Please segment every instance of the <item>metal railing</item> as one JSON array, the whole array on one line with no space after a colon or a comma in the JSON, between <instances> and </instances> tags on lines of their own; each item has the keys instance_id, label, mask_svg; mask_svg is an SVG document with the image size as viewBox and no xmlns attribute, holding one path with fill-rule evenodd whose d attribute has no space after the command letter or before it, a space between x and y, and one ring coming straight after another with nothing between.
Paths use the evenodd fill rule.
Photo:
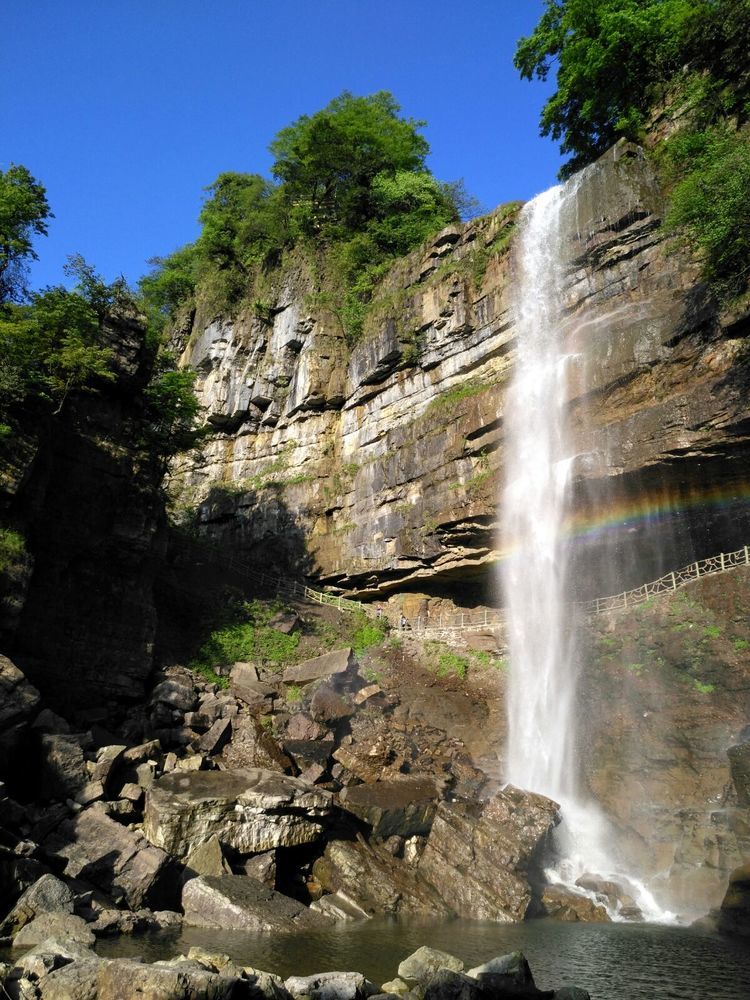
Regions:
<instances>
[{"instance_id":1,"label":"metal railing","mask_svg":"<svg viewBox=\"0 0 750 1000\"><path fill-rule=\"evenodd\" d=\"M750 545L729 553L724 553L694 562L680 569L668 573L658 579L621 593L574 604L583 614L595 614L634 607L660 594L672 592L698 579L719 574L741 566L750 566ZM438 635L443 632L469 631L481 628L498 628L504 625L505 617L503 609L467 612L425 618L419 617L411 623L412 629L423 636Z\"/></svg>"},{"instance_id":2,"label":"metal railing","mask_svg":"<svg viewBox=\"0 0 750 1000\"><path fill-rule=\"evenodd\" d=\"M368 615L374 613L369 607L356 601L316 590L297 580L279 575L259 572L250 568L232 556L216 551L208 542L192 537L185 540L199 549L209 561L223 567L255 584L266 592L281 596L308 600L349 612L363 612Z\"/></svg>"},{"instance_id":3,"label":"metal railing","mask_svg":"<svg viewBox=\"0 0 750 1000\"><path fill-rule=\"evenodd\" d=\"M750 546L746 545L740 549L697 561L636 588L613 595L573 604L584 614L595 614L634 607L660 594L672 592L700 578L719 574L743 565L750 566ZM226 556L212 549L209 543L191 537L190 542L200 548L208 559L248 579L264 589L278 595L309 600L350 612L362 612L371 616L376 613L372 606L314 589L299 581L250 569L232 556ZM409 629L423 637L449 632L502 628L505 622L504 609L484 609L479 611L465 611L434 617L418 616L409 622Z\"/></svg>"}]
</instances>

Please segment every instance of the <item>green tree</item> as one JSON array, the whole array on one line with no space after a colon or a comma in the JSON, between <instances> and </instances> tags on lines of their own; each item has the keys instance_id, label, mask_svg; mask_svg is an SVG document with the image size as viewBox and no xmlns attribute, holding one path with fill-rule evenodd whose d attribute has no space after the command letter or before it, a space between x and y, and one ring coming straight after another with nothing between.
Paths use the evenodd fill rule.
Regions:
<instances>
[{"instance_id":1,"label":"green tree","mask_svg":"<svg viewBox=\"0 0 750 1000\"><path fill-rule=\"evenodd\" d=\"M153 458L160 462L165 470L169 459L178 452L192 449L200 440L206 431L199 420L202 410L194 391L196 373L188 369L178 369L174 358L169 352L163 351L157 356L153 372L145 391L146 415L144 434L144 444Z\"/></svg>"},{"instance_id":2,"label":"green tree","mask_svg":"<svg viewBox=\"0 0 750 1000\"><path fill-rule=\"evenodd\" d=\"M419 130L425 123L399 117L399 106L390 93L382 91L366 97L356 97L346 91L312 116L305 115L278 133L270 148L275 160L272 170L274 176L283 183L285 197L294 227L309 235L331 226L338 226L347 231L359 230L374 214L372 185L375 177L384 173L392 176L399 171L422 171L429 146Z\"/></svg>"},{"instance_id":3,"label":"green tree","mask_svg":"<svg viewBox=\"0 0 750 1000\"><path fill-rule=\"evenodd\" d=\"M555 65L557 89L544 106L541 118L541 133L561 141L561 152L573 154L561 173L565 176L596 158L621 136L637 138L651 104L654 84L666 81L700 50L699 40L720 13L719 9L738 0L546 0L546 9L532 34L518 42L514 62L524 79L546 79Z\"/></svg>"},{"instance_id":4,"label":"green tree","mask_svg":"<svg viewBox=\"0 0 750 1000\"><path fill-rule=\"evenodd\" d=\"M0 170L0 303L21 300L26 293L25 274L27 260L38 259L33 247L33 237L47 234L47 220L52 215L47 202L45 189L23 165L12 165L4 172Z\"/></svg>"}]
</instances>

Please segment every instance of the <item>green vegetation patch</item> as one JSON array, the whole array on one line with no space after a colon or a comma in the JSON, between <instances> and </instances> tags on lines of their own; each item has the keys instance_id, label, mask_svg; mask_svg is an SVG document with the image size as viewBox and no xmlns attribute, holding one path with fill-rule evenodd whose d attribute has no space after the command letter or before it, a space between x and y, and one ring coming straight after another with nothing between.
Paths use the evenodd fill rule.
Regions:
<instances>
[{"instance_id":1,"label":"green vegetation patch","mask_svg":"<svg viewBox=\"0 0 750 1000\"><path fill-rule=\"evenodd\" d=\"M0 528L0 573L7 571L20 563L25 554L25 541L22 535L17 532L10 529Z\"/></svg>"},{"instance_id":2,"label":"green vegetation patch","mask_svg":"<svg viewBox=\"0 0 750 1000\"><path fill-rule=\"evenodd\" d=\"M211 632L190 667L224 687L229 683L217 674L216 668L227 666L239 661L249 661L268 668L280 669L294 660L299 642L299 633L286 634L271 627L268 623L284 606L277 602L267 604L258 600L243 603L234 616L237 620Z\"/></svg>"}]
</instances>

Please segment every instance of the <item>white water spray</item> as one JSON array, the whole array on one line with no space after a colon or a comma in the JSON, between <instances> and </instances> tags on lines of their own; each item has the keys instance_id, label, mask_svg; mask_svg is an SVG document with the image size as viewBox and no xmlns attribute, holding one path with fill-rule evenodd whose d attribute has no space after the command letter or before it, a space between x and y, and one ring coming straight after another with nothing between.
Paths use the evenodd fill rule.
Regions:
<instances>
[{"instance_id":1,"label":"white water spray","mask_svg":"<svg viewBox=\"0 0 750 1000\"><path fill-rule=\"evenodd\" d=\"M517 350L515 367L504 410L505 483L501 501L501 521L506 558L502 573L512 671L508 699L509 729L507 777L512 784L549 796L561 804L563 820L556 833L557 864L547 873L551 881L571 885L586 872L627 883L646 919L668 920L641 882L619 870L610 853L611 832L599 808L582 796L575 750L577 667L573 611L568 602L570 592L568 544L561 529L569 509L570 475L575 448L569 433L567 415L569 356L564 341L562 306L569 264L562 219L575 204L577 185L576 179L537 196L522 212L514 279Z\"/></svg>"}]
</instances>

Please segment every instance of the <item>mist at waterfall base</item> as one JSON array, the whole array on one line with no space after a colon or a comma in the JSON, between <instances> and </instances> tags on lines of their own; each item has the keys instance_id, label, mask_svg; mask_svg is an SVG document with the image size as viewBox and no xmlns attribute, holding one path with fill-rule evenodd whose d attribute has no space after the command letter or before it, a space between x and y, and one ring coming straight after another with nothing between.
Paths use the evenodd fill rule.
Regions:
<instances>
[{"instance_id":1,"label":"mist at waterfall base","mask_svg":"<svg viewBox=\"0 0 750 1000\"><path fill-rule=\"evenodd\" d=\"M610 902L609 915L616 921L639 912L647 921L672 922L676 916L661 907L647 887L616 854L616 834L597 805L583 791L576 752L578 663L575 616L571 605L571 540L565 529L570 514L576 447L569 425L568 406L573 375L581 372L580 357L569 352L564 328L564 307L570 263L563 219L575 209L576 193L582 174L536 198L523 209L514 260L513 291L516 328L516 360L503 411L505 480L500 501L501 547L510 554L501 567L511 667L508 697L509 730L506 779L513 785L548 796L560 804L562 821L554 833L554 853L546 872L549 881L585 893L575 882L587 874L620 885L631 906Z\"/></svg>"}]
</instances>

